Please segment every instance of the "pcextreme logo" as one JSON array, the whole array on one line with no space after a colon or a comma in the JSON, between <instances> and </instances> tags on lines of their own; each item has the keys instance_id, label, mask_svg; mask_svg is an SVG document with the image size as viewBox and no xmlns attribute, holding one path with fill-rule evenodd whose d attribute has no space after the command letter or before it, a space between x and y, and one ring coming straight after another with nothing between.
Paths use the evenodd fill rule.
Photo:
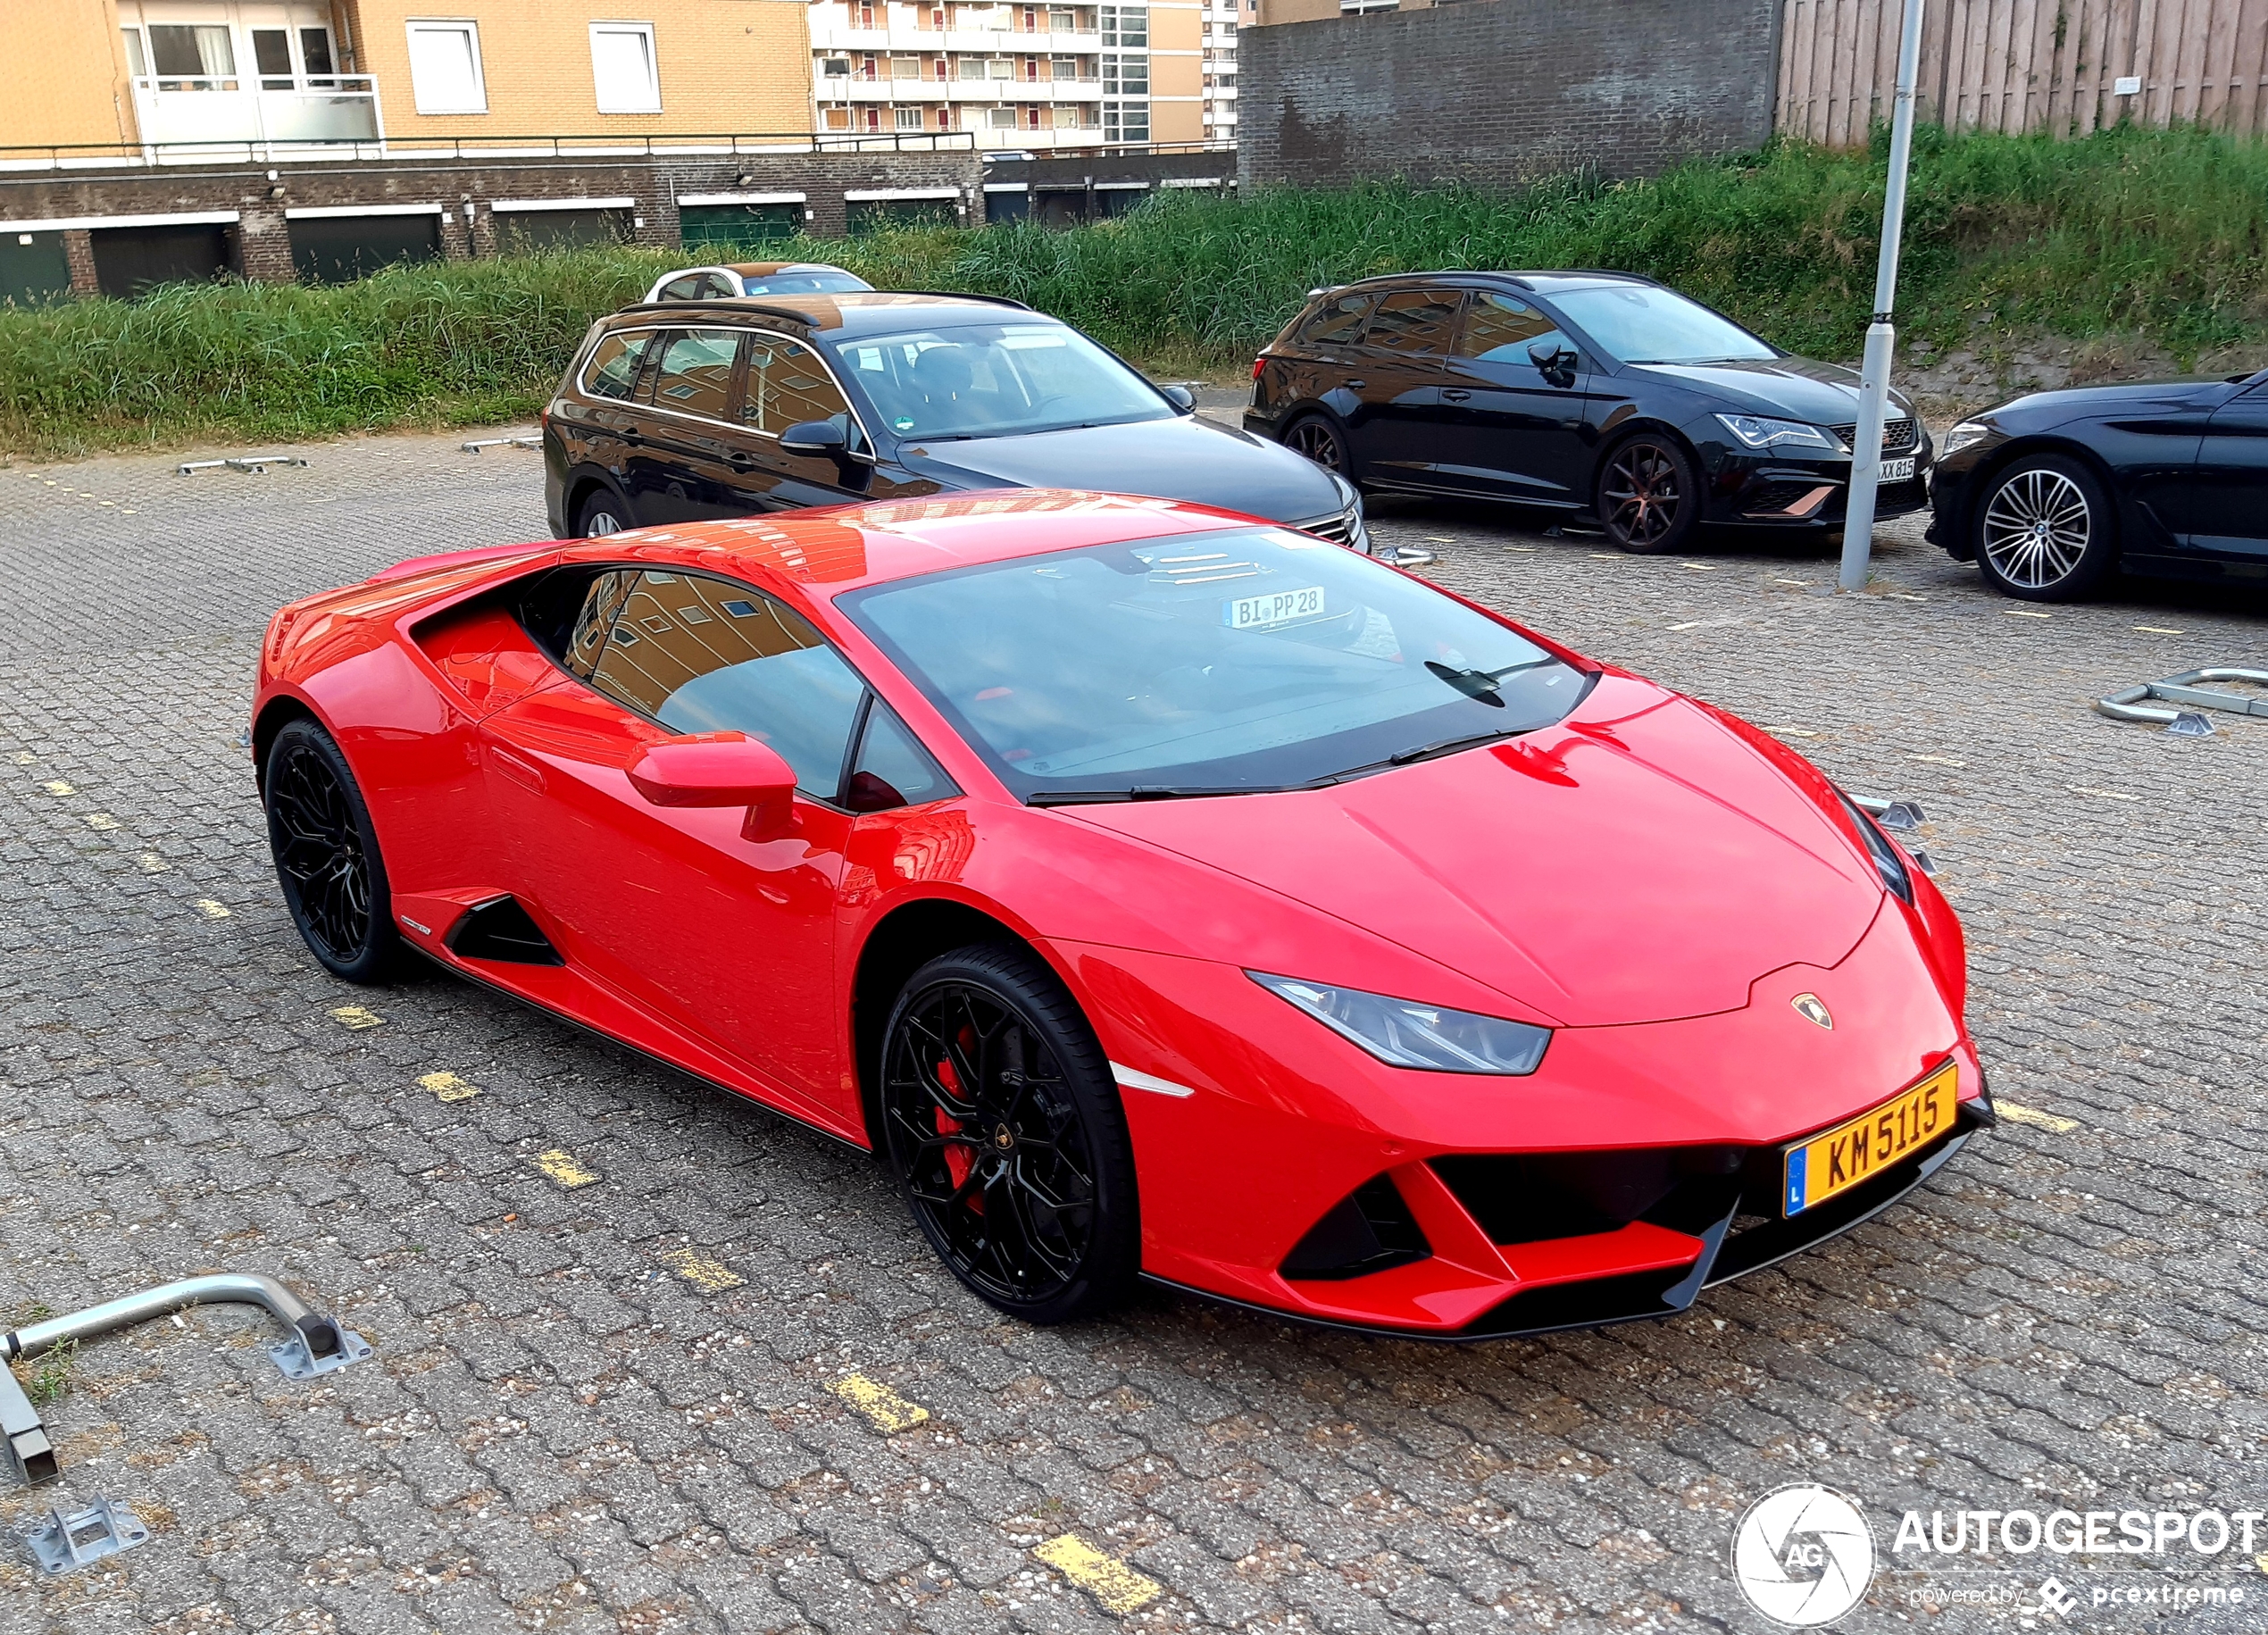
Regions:
<instances>
[{"instance_id":1,"label":"pcextreme logo","mask_svg":"<svg viewBox=\"0 0 2268 1635\"><path fill-rule=\"evenodd\" d=\"M1833 1622L1857 1606L1868 1591L1876 1568L1873 1536L1855 1503L1839 1491L1814 1484L1790 1484L1763 1496L1743 1514L1734 1534L1731 1565L1735 1581L1750 1605L1769 1620L1790 1628L1814 1628Z\"/></svg>"}]
</instances>

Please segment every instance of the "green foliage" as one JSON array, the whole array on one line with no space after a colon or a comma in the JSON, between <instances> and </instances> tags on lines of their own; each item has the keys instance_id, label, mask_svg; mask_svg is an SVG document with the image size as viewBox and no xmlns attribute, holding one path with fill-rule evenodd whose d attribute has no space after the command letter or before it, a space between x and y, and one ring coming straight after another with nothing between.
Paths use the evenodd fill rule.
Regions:
<instances>
[{"instance_id":1,"label":"green foliage","mask_svg":"<svg viewBox=\"0 0 2268 1635\"><path fill-rule=\"evenodd\" d=\"M59 1402L71 1389L73 1373L79 1360L79 1341L70 1339L46 1353L33 1364L31 1380L26 1389L31 1402L44 1406Z\"/></svg>"},{"instance_id":2,"label":"green foliage","mask_svg":"<svg viewBox=\"0 0 2268 1635\"><path fill-rule=\"evenodd\" d=\"M1272 189L1240 198L1173 189L1124 217L1082 229L905 228L847 240L793 239L757 253L841 262L885 288L961 288L1013 296L1083 327L1131 356L1179 368L1241 363L1297 310L1308 288L1378 272L1430 267L1609 267L1647 272L1714 304L1791 350L1852 357L1871 307L1882 155L1777 143L1760 153L1688 164L1649 182L1570 178L1512 192L1371 184L1334 190ZM413 423L465 423L530 413L548 394L588 321L636 296L673 257L644 249L599 249L488 262L397 268L346 288L180 287L129 305L104 300L0 313L0 446L49 450L206 432L254 439ZM1898 310L1905 334L1952 344L1980 324L2040 327L2077 339L2117 332L2145 338L2181 355L2268 337L2268 146L2194 129L2153 131L2122 127L2079 142L1918 133Z\"/></svg>"}]
</instances>

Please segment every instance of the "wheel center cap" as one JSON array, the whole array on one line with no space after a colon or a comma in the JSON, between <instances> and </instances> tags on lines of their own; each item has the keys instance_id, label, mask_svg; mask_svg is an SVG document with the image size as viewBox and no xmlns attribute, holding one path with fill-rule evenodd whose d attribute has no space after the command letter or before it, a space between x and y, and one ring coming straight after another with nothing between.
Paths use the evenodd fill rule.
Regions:
<instances>
[{"instance_id":1,"label":"wheel center cap","mask_svg":"<svg viewBox=\"0 0 2268 1635\"><path fill-rule=\"evenodd\" d=\"M1004 1153L1013 1150L1015 1145L1014 1132L1004 1122L997 1126L991 1139L995 1147Z\"/></svg>"},{"instance_id":2,"label":"wheel center cap","mask_svg":"<svg viewBox=\"0 0 2268 1635\"><path fill-rule=\"evenodd\" d=\"M2044 538L2047 536L2049 530L2046 521L2035 521L2032 530L2036 538Z\"/></svg>"}]
</instances>

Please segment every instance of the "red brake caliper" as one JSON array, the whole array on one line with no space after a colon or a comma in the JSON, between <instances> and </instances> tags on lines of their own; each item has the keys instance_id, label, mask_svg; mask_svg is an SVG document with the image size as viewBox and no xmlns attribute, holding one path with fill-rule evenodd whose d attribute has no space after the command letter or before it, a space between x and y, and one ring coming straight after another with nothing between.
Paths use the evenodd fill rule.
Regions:
<instances>
[{"instance_id":1,"label":"red brake caliper","mask_svg":"<svg viewBox=\"0 0 2268 1635\"><path fill-rule=\"evenodd\" d=\"M952 1182L956 1189L966 1182L973 1166L972 1155L967 1147L949 1144L944 1150L944 1157ZM940 1059L936 1067L938 1078L946 1089L957 1097L965 1095L950 1059ZM940 1106L935 1111L936 1127L940 1134L953 1134L963 1130L961 1122L953 1118ZM977 1213L982 1213L982 1198L973 1195L965 1201Z\"/></svg>"}]
</instances>

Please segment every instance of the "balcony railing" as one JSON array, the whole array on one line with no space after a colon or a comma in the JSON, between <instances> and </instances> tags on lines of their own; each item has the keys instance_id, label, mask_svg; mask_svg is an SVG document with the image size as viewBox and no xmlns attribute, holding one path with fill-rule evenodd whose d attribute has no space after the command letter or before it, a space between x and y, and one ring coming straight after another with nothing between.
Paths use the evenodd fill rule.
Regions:
<instances>
[{"instance_id":1,"label":"balcony railing","mask_svg":"<svg viewBox=\"0 0 2268 1635\"><path fill-rule=\"evenodd\" d=\"M281 76L138 76L132 81L140 133L145 146L162 146L178 144L242 144L258 147L321 142L377 140L381 133L374 78L365 75L336 75L296 79Z\"/></svg>"},{"instance_id":2,"label":"balcony railing","mask_svg":"<svg viewBox=\"0 0 2268 1635\"><path fill-rule=\"evenodd\" d=\"M966 151L975 146L971 131L805 131L653 135L493 135L318 140L273 144L279 156L304 163L498 160L529 158L703 158L821 153ZM239 141L0 145L0 172L92 170L190 163L231 163L261 160L264 144Z\"/></svg>"},{"instance_id":3,"label":"balcony railing","mask_svg":"<svg viewBox=\"0 0 2268 1635\"><path fill-rule=\"evenodd\" d=\"M823 76L818 82L818 100L823 103L933 103L942 101L986 104L1009 103L1099 102L1104 91L1100 79L956 79L947 80L878 77L871 79L855 76Z\"/></svg>"}]
</instances>

